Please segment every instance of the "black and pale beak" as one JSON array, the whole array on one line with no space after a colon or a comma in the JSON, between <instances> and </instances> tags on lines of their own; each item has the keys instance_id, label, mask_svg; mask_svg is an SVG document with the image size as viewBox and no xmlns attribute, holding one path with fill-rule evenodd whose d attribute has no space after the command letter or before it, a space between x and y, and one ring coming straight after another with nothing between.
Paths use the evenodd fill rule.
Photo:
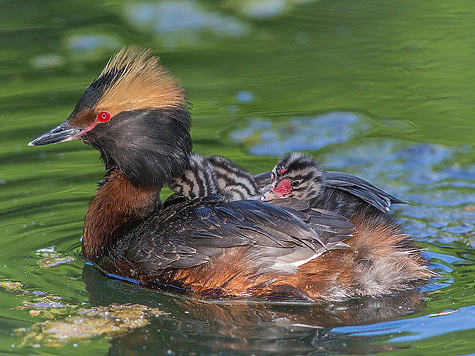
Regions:
<instances>
[{"instance_id":1,"label":"black and pale beak","mask_svg":"<svg viewBox=\"0 0 475 356\"><path fill-rule=\"evenodd\" d=\"M51 130L44 133L28 143L28 146L36 146L52 144L64 142L74 140L78 138L84 129L70 126L65 122Z\"/></svg>"},{"instance_id":2,"label":"black and pale beak","mask_svg":"<svg viewBox=\"0 0 475 356\"><path fill-rule=\"evenodd\" d=\"M270 189L263 194L260 199L263 201L267 202L281 198L283 195L284 194L279 194L275 191L272 189Z\"/></svg>"}]
</instances>

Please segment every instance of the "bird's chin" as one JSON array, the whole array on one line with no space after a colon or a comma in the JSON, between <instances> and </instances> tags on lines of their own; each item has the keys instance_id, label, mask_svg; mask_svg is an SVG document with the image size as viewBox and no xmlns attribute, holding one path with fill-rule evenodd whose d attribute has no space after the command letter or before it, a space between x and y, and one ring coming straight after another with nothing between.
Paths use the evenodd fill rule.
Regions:
<instances>
[{"instance_id":1,"label":"bird's chin","mask_svg":"<svg viewBox=\"0 0 475 356\"><path fill-rule=\"evenodd\" d=\"M83 133L84 129L70 126L65 122L51 130L44 133L28 143L28 146L36 146L54 144L78 139Z\"/></svg>"}]
</instances>

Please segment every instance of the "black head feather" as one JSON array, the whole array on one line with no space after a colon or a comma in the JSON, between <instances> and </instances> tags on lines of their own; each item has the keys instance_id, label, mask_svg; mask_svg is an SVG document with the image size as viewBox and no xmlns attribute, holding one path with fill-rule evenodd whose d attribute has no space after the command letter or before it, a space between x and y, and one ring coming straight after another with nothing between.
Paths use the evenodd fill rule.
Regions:
<instances>
[{"instance_id":1,"label":"black head feather","mask_svg":"<svg viewBox=\"0 0 475 356\"><path fill-rule=\"evenodd\" d=\"M101 151L101 157L107 169L117 166L132 184L138 186L162 186L174 177L178 176L187 166L188 159L187 155L191 152L192 146L191 137L189 132L191 124L188 111L184 109L143 109L129 112L121 112L108 122L97 126L82 137L82 141Z\"/></svg>"},{"instance_id":2,"label":"black head feather","mask_svg":"<svg viewBox=\"0 0 475 356\"><path fill-rule=\"evenodd\" d=\"M94 80L81 97L77 103L72 113L70 114L69 119L72 119L78 116L80 113L88 111L93 111L108 88L110 88L123 72L123 70L116 70L101 74L101 76Z\"/></svg>"},{"instance_id":3,"label":"black head feather","mask_svg":"<svg viewBox=\"0 0 475 356\"><path fill-rule=\"evenodd\" d=\"M123 49L110 60L99 77L92 83L80 99L67 121L68 126L84 129L77 138L99 150L107 169L117 166L132 184L138 186L162 186L171 179L179 175L187 167L187 156L191 151L192 146L190 134L191 121L184 90L177 79L170 75L167 71L150 52L136 47ZM108 112L111 117L110 121L97 123L96 116L103 111Z\"/></svg>"}]
</instances>

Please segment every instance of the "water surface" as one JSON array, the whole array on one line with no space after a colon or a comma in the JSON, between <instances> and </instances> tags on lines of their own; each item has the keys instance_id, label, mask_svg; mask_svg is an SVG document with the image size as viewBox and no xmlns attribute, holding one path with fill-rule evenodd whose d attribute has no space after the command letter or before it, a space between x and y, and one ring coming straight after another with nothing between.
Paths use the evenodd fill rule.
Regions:
<instances>
[{"instance_id":1,"label":"water surface","mask_svg":"<svg viewBox=\"0 0 475 356\"><path fill-rule=\"evenodd\" d=\"M323 0L167 1L37 1L4 1L0 13L0 202L0 352L23 354L124 354L135 353L182 354L268 354L383 353L451 355L473 353L475 324L475 172L474 67L475 5L470 0L393 2L388 0L340 1ZM395 216L425 250L424 255L438 275L423 289L385 298L355 300L344 303L280 303L251 300L202 300L178 293L144 289L122 281L106 278L80 257L80 238L87 205L104 173L97 152L76 141L49 147L28 148L27 142L66 119L85 88L98 75L110 55L128 43L152 48L172 72L180 77L192 103L194 150L206 154L223 154L255 173L270 170L284 151L307 150L327 168L357 174L412 204L393 208ZM88 333L68 328L75 323L91 326Z\"/></svg>"}]
</instances>

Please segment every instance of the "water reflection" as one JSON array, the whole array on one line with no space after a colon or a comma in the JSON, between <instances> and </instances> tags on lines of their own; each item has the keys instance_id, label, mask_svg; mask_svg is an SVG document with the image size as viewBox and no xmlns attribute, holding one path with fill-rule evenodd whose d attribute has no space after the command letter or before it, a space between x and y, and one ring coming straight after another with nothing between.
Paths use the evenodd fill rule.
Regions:
<instances>
[{"instance_id":1,"label":"water reflection","mask_svg":"<svg viewBox=\"0 0 475 356\"><path fill-rule=\"evenodd\" d=\"M122 13L127 23L133 28L143 33L149 34L157 39L162 47L169 49L188 47L199 47L211 39L218 39L230 37L241 37L249 33L251 25L237 18L218 11L198 2L189 0L184 1L128 2L124 4Z\"/></svg>"},{"instance_id":2,"label":"water reflection","mask_svg":"<svg viewBox=\"0 0 475 356\"><path fill-rule=\"evenodd\" d=\"M415 289L396 296L376 299L369 298L340 303L321 303L269 302L233 299L223 300L204 300L182 295L147 290L110 279L102 275L92 265L86 265L83 270L83 277L89 296L90 303L95 306L105 306L114 303L137 303L157 308L171 314L158 318L150 319L146 326L111 340L111 354L128 354L143 347L149 352L165 353L170 350L175 353L189 351L194 349L203 352L234 352L238 353L253 352L291 353L316 351L321 352L362 352L361 345L353 345L360 338L331 332L332 328L344 325L358 325L393 320L400 317L412 314L424 306L423 294ZM397 347L382 345L365 348L364 352L380 352Z\"/></svg>"},{"instance_id":3,"label":"water reflection","mask_svg":"<svg viewBox=\"0 0 475 356\"><path fill-rule=\"evenodd\" d=\"M362 133L369 129L369 123L367 118L359 114L348 112L332 112L324 114L300 117L293 117L289 119L280 120L276 123L270 120L250 119L246 128L234 131L230 133L230 138L234 143L244 144L250 153L256 155L262 155L281 156L288 152L300 150L315 150L324 148L331 145L347 142Z\"/></svg>"},{"instance_id":4,"label":"water reflection","mask_svg":"<svg viewBox=\"0 0 475 356\"><path fill-rule=\"evenodd\" d=\"M455 310L448 310L438 313L420 317L416 319L407 319L381 323L374 325L368 325L355 327L353 326L340 327L332 330L333 332L342 333L349 335L362 337L369 336L394 334L394 332L402 329L406 332L402 335L394 337L390 340L391 343L406 342L411 342L427 338L435 337L448 332L454 332L468 330L475 328L475 305Z\"/></svg>"}]
</instances>

